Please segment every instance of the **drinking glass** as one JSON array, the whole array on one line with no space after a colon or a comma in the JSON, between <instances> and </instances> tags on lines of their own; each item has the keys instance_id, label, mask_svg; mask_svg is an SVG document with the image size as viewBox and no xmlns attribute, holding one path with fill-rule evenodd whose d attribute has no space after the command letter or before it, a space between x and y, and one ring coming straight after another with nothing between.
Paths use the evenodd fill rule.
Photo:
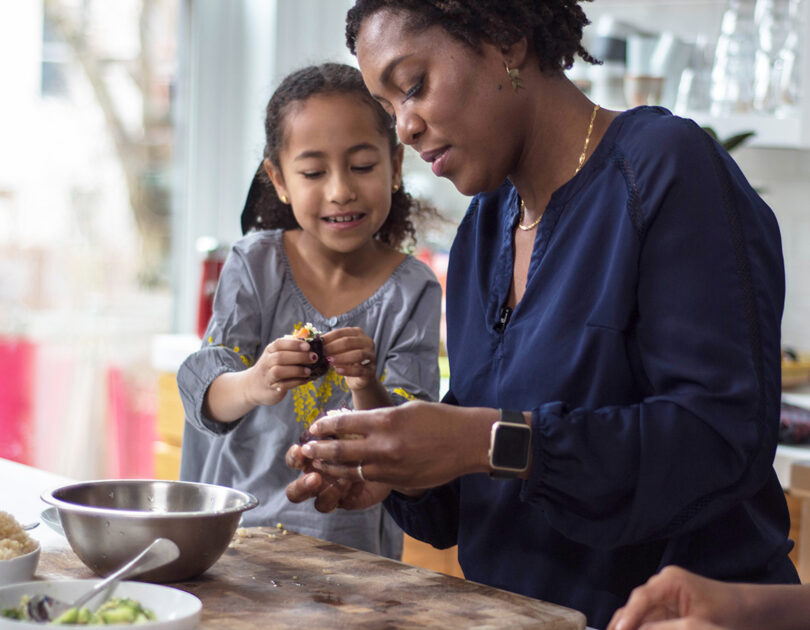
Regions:
<instances>
[{"instance_id":1,"label":"drinking glass","mask_svg":"<svg viewBox=\"0 0 810 630\"><path fill-rule=\"evenodd\" d=\"M802 4L805 0L790 0L788 13L789 31L780 56L782 64L780 86L781 100L777 106L776 114L783 114L790 113L797 107L800 96L800 82L801 64L803 55L802 44L802 33L805 26L803 18L804 16Z\"/></svg>"},{"instance_id":2,"label":"drinking glass","mask_svg":"<svg viewBox=\"0 0 810 630\"><path fill-rule=\"evenodd\" d=\"M757 0L755 11L755 20L758 42L755 71L755 108L764 112L773 113L785 102L783 74L786 68L786 62L791 63L786 48L791 31L790 0ZM791 49L795 43L791 41Z\"/></svg>"},{"instance_id":3,"label":"drinking glass","mask_svg":"<svg viewBox=\"0 0 810 630\"><path fill-rule=\"evenodd\" d=\"M626 59L626 73L624 77L624 93L628 106L633 107L644 105L657 105L661 103L665 78L663 68L658 55L660 36L632 35L627 38Z\"/></svg>"},{"instance_id":4,"label":"drinking glass","mask_svg":"<svg viewBox=\"0 0 810 630\"><path fill-rule=\"evenodd\" d=\"M749 112L753 109L754 99L754 69L758 44L755 26L755 0L728 0L722 19L721 30L717 43L712 74L712 101L711 112L715 115L724 115Z\"/></svg>"},{"instance_id":5,"label":"drinking glass","mask_svg":"<svg viewBox=\"0 0 810 630\"><path fill-rule=\"evenodd\" d=\"M682 74L677 96L676 111L697 112L705 112L709 110L711 105L711 80L715 43L704 35L698 35L692 45L690 59Z\"/></svg>"}]
</instances>

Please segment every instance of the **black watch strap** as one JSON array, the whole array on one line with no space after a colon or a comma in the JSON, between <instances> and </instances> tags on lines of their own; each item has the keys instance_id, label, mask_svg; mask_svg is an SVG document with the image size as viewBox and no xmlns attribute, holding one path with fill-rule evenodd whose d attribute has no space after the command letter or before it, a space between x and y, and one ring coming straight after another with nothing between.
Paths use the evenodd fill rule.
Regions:
<instances>
[{"instance_id":1,"label":"black watch strap","mask_svg":"<svg viewBox=\"0 0 810 630\"><path fill-rule=\"evenodd\" d=\"M500 421L493 423L490 436L490 448L489 452L490 476L496 479L515 479L528 467L531 443L531 427L526 423L522 412L510 410L500 409Z\"/></svg>"},{"instance_id":2,"label":"black watch strap","mask_svg":"<svg viewBox=\"0 0 810 630\"><path fill-rule=\"evenodd\" d=\"M509 423L516 424L526 425L524 416L522 412L513 410L499 409L500 415L500 421Z\"/></svg>"}]
</instances>

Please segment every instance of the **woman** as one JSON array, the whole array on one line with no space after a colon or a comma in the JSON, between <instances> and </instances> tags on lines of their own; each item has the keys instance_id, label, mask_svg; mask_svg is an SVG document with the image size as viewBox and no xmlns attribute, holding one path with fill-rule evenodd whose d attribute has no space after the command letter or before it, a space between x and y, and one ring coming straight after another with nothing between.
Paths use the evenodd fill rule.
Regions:
<instances>
[{"instance_id":1,"label":"woman","mask_svg":"<svg viewBox=\"0 0 810 630\"><path fill-rule=\"evenodd\" d=\"M605 111L590 101L563 75L575 55L592 60L579 41L587 19L576 1L520 1L359 0L348 14L347 36L369 90L396 119L399 136L463 193L475 195L452 246L447 288L447 322L451 380L445 404L410 403L398 408L334 416L315 422L311 431L318 437L352 434L361 439L316 441L288 451L288 464L306 471L286 492L293 502L317 495L319 509L363 507L381 499L407 533L441 548L459 544L459 560L466 578L582 610L591 626L604 627L633 590L666 564L676 563L704 575L734 581L797 582L796 572L789 560L788 513L772 464L777 437L780 396L780 323L785 289L780 238L775 218L725 151L694 123L649 106L624 112Z\"/></svg>"}]
</instances>

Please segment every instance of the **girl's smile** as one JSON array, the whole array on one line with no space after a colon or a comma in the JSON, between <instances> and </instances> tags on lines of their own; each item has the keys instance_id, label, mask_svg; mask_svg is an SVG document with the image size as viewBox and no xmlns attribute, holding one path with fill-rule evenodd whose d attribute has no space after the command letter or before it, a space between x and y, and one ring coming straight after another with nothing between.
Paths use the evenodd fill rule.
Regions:
<instances>
[{"instance_id":1,"label":"girl's smile","mask_svg":"<svg viewBox=\"0 0 810 630\"><path fill-rule=\"evenodd\" d=\"M349 229L355 227L366 217L366 213L349 213L345 214L340 214L324 217L321 219L332 226L336 229Z\"/></svg>"}]
</instances>

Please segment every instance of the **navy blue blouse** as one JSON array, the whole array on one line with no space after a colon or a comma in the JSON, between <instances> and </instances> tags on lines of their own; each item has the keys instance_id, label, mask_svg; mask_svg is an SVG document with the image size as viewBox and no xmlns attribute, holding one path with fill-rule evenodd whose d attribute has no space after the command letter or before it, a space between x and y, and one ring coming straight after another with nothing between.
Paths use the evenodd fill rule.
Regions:
<instances>
[{"instance_id":1,"label":"navy blue blouse","mask_svg":"<svg viewBox=\"0 0 810 630\"><path fill-rule=\"evenodd\" d=\"M497 325L509 292L513 263L512 236L518 216L518 195L510 183L473 199L452 246L447 291L448 349L451 375L449 403L533 411L533 467L530 481L499 481L482 474L462 477L413 501L394 494L385 504L407 532L440 548L458 544L460 562L466 578L582 610L592 626L603 628L631 591L662 567L672 563L723 580L796 583L799 579L787 556L789 520L784 497L772 466L778 431L780 394L780 326L784 297L784 273L778 222L726 152L692 121L675 117L664 109L642 107L616 117L583 170L553 194L537 231L525 294L502 330Z\"/></svg>"}]
</instances>

